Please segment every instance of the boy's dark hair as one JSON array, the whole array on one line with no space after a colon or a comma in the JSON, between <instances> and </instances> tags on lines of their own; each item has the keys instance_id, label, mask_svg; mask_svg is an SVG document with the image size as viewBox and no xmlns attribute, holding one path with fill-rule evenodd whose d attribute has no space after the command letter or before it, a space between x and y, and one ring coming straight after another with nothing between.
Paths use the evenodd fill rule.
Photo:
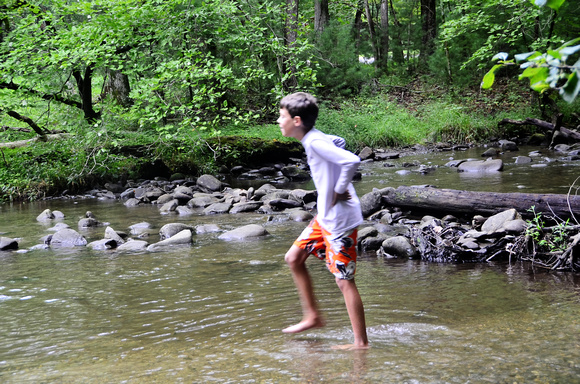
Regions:
<instances>
[{"instance_id":1,"label":"boy's dark hair","mask_svg":"<svg viewBox=\"0 0 580 384\"><path fill-rule=\"evenodd\" d=\"M313 96L304 92L298 92L285 96L280 103L280 107L287 110L291 117L299 116L301 119L303 124L308 130L313 127L318 116L319 108L318 109L317 99Z\"/></svg>"}]
</instances>

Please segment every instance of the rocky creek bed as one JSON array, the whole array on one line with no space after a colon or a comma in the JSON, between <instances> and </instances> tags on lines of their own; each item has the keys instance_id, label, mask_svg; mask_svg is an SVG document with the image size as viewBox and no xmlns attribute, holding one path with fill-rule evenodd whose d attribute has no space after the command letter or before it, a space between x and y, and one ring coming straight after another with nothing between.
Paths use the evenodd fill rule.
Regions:
<instances>
[{"instance_id":1,"label":"rocky creek bed","mask_svg":"<svg viewBox=\"0 0 580 384\"><path fill-rule=\"evenodd\" d=\"M580 269L579 226L573 225L545 228L535 228L515 209L506 209L489 216L456 217L450 214L417 216L413 211L389 206L386 196L393 188L376 188L360 197L365 223L360 227L358 245L360 252L373 253L380 257L414 258L437 262L479 262L524 259L553 270L576 270ZM290 181L304 181L310 178L305 160L301 158L251 169L240 166L227 170L229 175L240 180L254 180L262 184L258 187L233 188L215 175L203 175L197 178L174 174L170 179L146 180L121 184L108 184L103 188L96 188L81 196L61 196L62 200L88 198L119 200L127 207L149 204L157 206L161 215L212 215L258 213L272 220L310 221L316 213L316 191L296 188L290 189L281 187ZM96 217L90 212L72 224L64 212L47 210L38 214L37 221L54 225L50 229L53 234L41 238L40 243L30 249L87 247L104 252L160 251L168 247L192 245L196 233L214 233L219 241L241 241L269 236L267 229L260 225L253 224L226 231L216 225L208 224L196 226L177 222L164 225L159 231L159 241L150 243L147 239L154 225L146 222L135 223L128 228L111 228L106 222L106 218ZM501 159L491 159L498 151L517 150L515 143L504 140L484 154L489 159L457 162L451 162L446 166L457 167L459 172L500 172L503 166ZM401 152L366 148L358 154L363 161L387 161L401 156ZM20 239L1 236L0 251L27 252L29 249L19 249ZM104 227L102 239L89 243L77 229ZM562 144L557 150L569 161L580 160L580 148ZM546 246L556 231L567 238L558 249ZM451 148L441 145L430 149L446 151ZM521 157L521 162L534 153Z\"/></svg>"}]
</instances>

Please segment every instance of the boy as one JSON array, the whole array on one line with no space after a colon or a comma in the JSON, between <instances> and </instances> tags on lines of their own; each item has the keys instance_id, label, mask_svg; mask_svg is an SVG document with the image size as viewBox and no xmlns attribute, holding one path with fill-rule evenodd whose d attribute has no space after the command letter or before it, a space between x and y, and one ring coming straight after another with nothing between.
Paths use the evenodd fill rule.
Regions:
<instances>
[{"instance_id":1,"label":"boy","mask_svg":"<svg viewBox=\"0 0 580 384\"><path fill-rule=\"evenodd\" d=\"M318 115L318 107L316 99L310 94L299 92L284 97L280 104L280 116L277 121L284 136L300 140L305 149L313 180L318 193L317 204L317 215L289 249L285 256L285 260L289 266L302 303L303 317L299 323L284 329L284 333L297 333L310 329L324 326L324 321L318 309L310 277L305 263L310 254L314 254L319 258L326 261L327 267L335 276L336 283L343 294L354 334L354 344L338 348L367 349L368 345L363 304L354 280L356 265L357 228L363 221L360 203L351 181L361 160L356 155L335 145L330 137L313 127Z\"/></svg>"}]
</instances>

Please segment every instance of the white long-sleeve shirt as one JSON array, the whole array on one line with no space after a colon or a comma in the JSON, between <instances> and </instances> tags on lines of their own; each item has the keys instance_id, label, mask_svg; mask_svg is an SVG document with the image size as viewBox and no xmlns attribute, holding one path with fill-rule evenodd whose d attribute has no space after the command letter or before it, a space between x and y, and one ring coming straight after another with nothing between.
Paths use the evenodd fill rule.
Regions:
<instances>
[{"instance_id":1,"label":"white long-sleeve shirt","mask_svg":"<svg viewBox=\"0 0 580 384\"><path fill-rule=\"evenodd\" d=\"M332 233L340 233L355 228L363 222L362 212L359 199L351 182L360 162L360 158L351 152L336 146L330 137L313 127L301 140L307 155L307 159L318 195L317 202L318 220L324 229ZM352 199L346 200L340 200L332 207L332 203L335 192L339 194L348 191Z\"/></svg>"}]
</instances>

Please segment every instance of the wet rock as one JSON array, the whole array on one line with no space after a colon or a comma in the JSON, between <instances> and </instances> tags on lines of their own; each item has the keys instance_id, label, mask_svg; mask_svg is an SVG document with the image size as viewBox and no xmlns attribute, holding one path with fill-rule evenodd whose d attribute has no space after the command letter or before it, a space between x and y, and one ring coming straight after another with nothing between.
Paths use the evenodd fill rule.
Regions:
<instances>
[{"instance_id":1,"label":"wet rock","mask_svg":"<svg viewBox=\"0 0 580 384\"><path fill-rule=\"evenodd\" d=\"M141 222L132 225L129 227L131 235L141 235L147 233L147 234L151 232L152 228L153 228L151 224L147 222Z\"/></svg>"},{"instance_id":2,"label":"wet rock","mask_svg":"<svg viewBox=\"0 0 580 384\"><path fill-rule=\"evenodd\" d=\"M268 231L260 225L256 224L250 224L221 234L218 238L222 240L246 240L250 239L263 237L269 235Z\"/></svg>"},{"instance_id":3,"label":"wet rock","mask_svg":"<svg viewBox=\"0 0 580 384\"><path fill-rule=\"evenodd\" d=\"M147 246L147 251L156 251L175 246L188 245L192 243L192 229L185 229L170 237L153 244Z\"/></svg>"},{"instance_id":4,"label":"wet rock","mask_svg":"<svg viewBox=\"0 0 580 384\"><path fill-rule=\"evenodd\" d=\"M490 148L480 155L483 157L491 157L496 156L500 154L500 150L496 148Z\"/></svg>"},{"instance_id":5,"label":"wet rock","mask_svg":"<svg viewBox=\"0 0 580 384\"><path fill-rule=\"evenodd\" d=\"M128 207L134 207L139 205L142 204L142 201L136 198L128 198L124 203L125 206Z\"/></svg>"},{"instance_id":6,"label":"wet rock","mask_svg":"<svg viewBox=\"0 0 580 384\"><path fill-rule=\"evenodd\" d=\"M458 166L458 171L461 172L484 173L490 173L497 172L503 170L503 161L500 159L488 159L484 161L470 161L464 162Z\"/></svg>"},{"instance_id":7,"label":"wet rock","mask_svg":"<svg viewBox=\"0 0 580 384\"><path fill-rule=\"evenodd\" d=\"M532 162L532 158L527 156L517 156L515 159L515 164L527 164Z\"/></svg>"},{"instance_id":8,"label":"wet rock","mask_svg":"<svg viewBox=\"0 0 580 384\"><path fill-rule=\"evenodd\" d=\"M360 152L358 155L359 157L362 161L372 159L374 158L375 154L373 151L370 147L364 147Z\"/></svg>"},{"instance_id":9,"label":"wet rock","mask_svg":"<svg viewBox=\"0 0 580 384\"><path fill-rule=\"evenodd\" d=\"M156 187L152 187L147 189L143 196L144 197L150 201L155 201L160 197L167 193L166 192L160 188Z\"/></svg>"},{"instance_id":10,"label":"wet rock","mask_svg":"<svg viewBox=\"0 0 580 384\"><path fill-rule=\"evenodd\" d=\"M163 240L170 238L183 231L188 230L193 231L195 227L182 223L169 223L162 226L159 231L160 239Z\"/></svg>"},{"instance_id":11,"label":"wet rock","mask_svg":"<svg viewBox=\"0 0 580 384\"><path fill-rule=\"evenodd\" d=\"M304 204L313 203L311 202L316 202L317 198L318 195L316 190L295 189L290 192L290 198L300 201Z\"/></svg>"},{"instance_id":12,"label":"wet rock","mask_svg":"<svg viewBox=\"0 0 580 384\"><path fill-rule=\"evenodd\" d=\"M144 251L146 250L148 245L147 241L141 240L130 240L117 247L118 252L119 251Z\"/></svg>"},{"instance_id":13,"label":"wet rock","mask_svg":"<svg viewBox=\"0 0 580 384\"><path fill-rule=\"evenodd\" d=\"M96 227L102 224L96 219L92 217L86 217L88 218L83 218L79 220L78 225L79 228L89 228Z\"/></svg>"},{"instance_id":14,"label":"wet rock","mask_svg":"<svg viewBox=\"0 0 580 384\"><path fill-rule=\"evenodd\" d=\"M276 199L269 200L268 203L271 206L275 208L283 210L289 208L297 208L302 206L303 204L300 202L292 199L278 198L274 198Z\"/></svg>"},{"instance_id":15,"label":"wet rock","mask_svg":"<svg viewBox=\"0 0 580 384\"><path fill-rule=\"evenodd\" d=\"M61 222L56 224L52 227L47 229L50 231L54 231L55 232L61 230L61 229L70 228L70 227L68 224Z\"/></svg>"},{"instance_id":16,"label":"wet rock","mask_svg":"<svg viewBox=\"0 0 580 384\"><path fill-rule=\"evenodd\" d=\"M413 259L421 257L418 250L414 247L406 237L402 236L395 236L384 240L381 247L384 252L389 255L400 258L407 258Z\"/></svg>"},{"instance_id":17,"label":"wet rock","mask_svg":"<svg viewBox=\"0 0 580 384\"><path fill-rule=\"evenodd\" d=\"M263 201L248 201L246 202L242 202L234 204L233 205L229 211L230 214L233 214L245 212L251 212L255 211L263 205Z\"/></svg>"},{"instance_id":18,"label":"wet rock","mask_svg":"<svg viewBox=\"0 0 580 384\"><path fill-rule=\"evenodd\" d=\"M305 181L310 180L311 176L309 172L302 169L296 166L285 166L281 171L283 175L293 181Z\"/></svg>"},{"instance_id":19,"label":"wet rock","mask_svg":"<svg viewBox=\"0 0 580 384\"><path fill-rule=\"evenodd\" d=\"M0 251L15 250L19 249L18 248L18 242L16 239L5 237L1 236L3 237L0 237Z\"/></svg>"},{"instance_id":20,"label":"wet rock","mask_svg":"<svg viewBox=\"0 0 580 384\"><path fill-rule=\"evenodd\" d=\"M209 192L213 192L220 191L222 188L222 182L215 177L211 175L206 174L199 177L196 184L203 190Z\"/></svg>"},{"instance_id":21,"label":"wet rock","mask_svg":"<svg viewBox=\"0 0 580 384\"><path fill-rule=\"evenodd\" d=\"M105 250L117 248L117 243L115 240L109 239L102 239L100 240L94 241L86 245L88 246L86 247L96 250Z\"/></svg>"},{"instance_id":22,"label":"wet rock","mask_svg":"<svg viewBox=\"0 0 580 384\"><path fill-rule=\"evenodd\" d=\"M314 217L310 212L302 210L303 209L295 209L291 211L289 215L289 220L297 222L307 222L311 221Z\"/></svg>"},{"instance_id":23,"label":"wet rock","mask_svg":"<svg viewBox=\"0 0 580 384\"><path fill-rule=\"evenodd\" d=\"M374 160L377 161L381 161L393 159L397 159L401 156L399 152L392 151L388 151L386 152L375 152L375 155Z\"/></svg>"},{"instance_id":24,"label":"wet rock","mask_svg":"<svg viewBox=\"0 0 580 384\"><path fill-rule=\"evenodd\" d=\"M178 200L174 199L173 199L163 204L163 205L160 209L160 213L165 214L175 212L175 211L179 204Z\"/></svg>"},{"instance_id":25,"label":"wet rock","mask_svg":"<svg viewBox=\"0 0 580 384\"><path fill-rule=\"evenodd\" d=\"M155 203L159 205L163 205L174 200L174 198L173 194L170 194L166 193L158 198L155 202Z\"/></svg>"},{"instance_id":26,"label":"wet rock","mask_svg":"<svg viewBox=\"0 0 580 384\"><path fill-rule=\"evenodd\" d=\"M360 197L361 209L363 217L368 217L373 213L379 210L382 206L382 192L378 190L374 190Z\"/></svg>"},{"instance_id":27,"label":"wet rock","mask_svg":"<svg viewBox=\"0 0 580 384\"><path fill-rule=\"evenodd\" d=\"M197 193L193 195L192 199L187 202L187 206L191 208L204 208L209 206L212 204L220 202L221 199L213 195L205 193Z\"/></svg>"},{"instance_id":28,"label":"wet rock","mask_svg":"<svg viewBox=\"0 0 580 384\"><path fill-rule=\"evenodd\" d=\"M125 241L121 235L119 233L109 226L107 226L105 230L104 238L113 240L119 245L125 243Z\"/></svg>"},{"instance_id":29,"label":"wet rock","mask_svg":"<svg viewBox=\"0 0 580 384\"><path fill-rule=\"evenodd\" d=\"M219 226L215 224L203 224L195 227L195 230L196 234L205 234L209 233L220 232L221 230Z\"/></svg>"},{"instance_id":30,"label":"wet rock","mask_svg":"<svg viewBox=\"0 0 580 384\"><path fill-rule=\"evenodd\" d=\"M175 211L177 214L185 216L186 215L192 215L196 213L196 211L186 206L180 206L176 207Z\"/></svg>"},{"instance_id":31,"label":"wet rock","mask_svg":"<svg viewBox=\"0 0 580 384\"><path fill-rule=\"evenodd\" d=\"M358 247L361 252L366 252L375 251L379 249L385 239L382 235L378 235L380 236L372 236L366 237L358 242Z\"/></svg>"},{"instance_id":32,"label":"wet rock","mask_svg":"<svg viewBox=\"0 0 580 384\"><path fill-rule=\"evenodd\" d=\"M203 214L208 215L219 214L223 214L228 213L232 206L232 204L230 203L225 202L221 203L214 203L207 207L203 210Z\"/></svg>"},{"instance_id":33,"label":"wet rock","mask_svg":"<svg viewBox=\"0 0 580 384\"><path fill-rule=\"evenodd\" d=\"M185 186L177 186L173 192L173 195L174 199L178 200L180 205L183 205L193 198L193 194L194 194L193 190L189 187Z\"/></svg>"},{"instance_id":34,"label":"wet rock","mask_svg":"<svg viewBox=\"0 0 580 384\"><path fill-rule=\"evenodd\" d=\"M79 246L86 246L88 242L87 241L84 236L80 235L77 231L69 228L65 228L54 233L50 241L50 247L71 248Z\"/></svg>"},{"instance_id":35,"label":"wet rock","mask_svg":"<svg viewBox=\"0 0 580 384\"><path fill-rule=\"evenodd\" d=\"M55 217L51 210L50 209L46 209L38 215L36 219L37 221L42 222L46 222L55 219Z\"/></svg>"},{"instance_id":36,"label":"wet rock","mask_svg":"<svg viewBox=\"0 0 580 384\"><path fill-rule=\"evenodd\" d=\"M514 209L510 209L505 211L504 211L490 217L484 222L482 226L481 231L490 234L496 233L501 232L499 233L505 232L505 225L510 221L519 219L520 221L522 216Z\"/></svg>"},{"instance_id":37,"label":"wet rock","mask_svg":"<svg viewBox=\"0 0 580 384\"><path fill-rule=\"evenodd\" d=\"M499 144L501 151L518 151L519 149L516 143L512 141L508 140L501 140L500 139Z\"/></svg>"}]
</instances>

